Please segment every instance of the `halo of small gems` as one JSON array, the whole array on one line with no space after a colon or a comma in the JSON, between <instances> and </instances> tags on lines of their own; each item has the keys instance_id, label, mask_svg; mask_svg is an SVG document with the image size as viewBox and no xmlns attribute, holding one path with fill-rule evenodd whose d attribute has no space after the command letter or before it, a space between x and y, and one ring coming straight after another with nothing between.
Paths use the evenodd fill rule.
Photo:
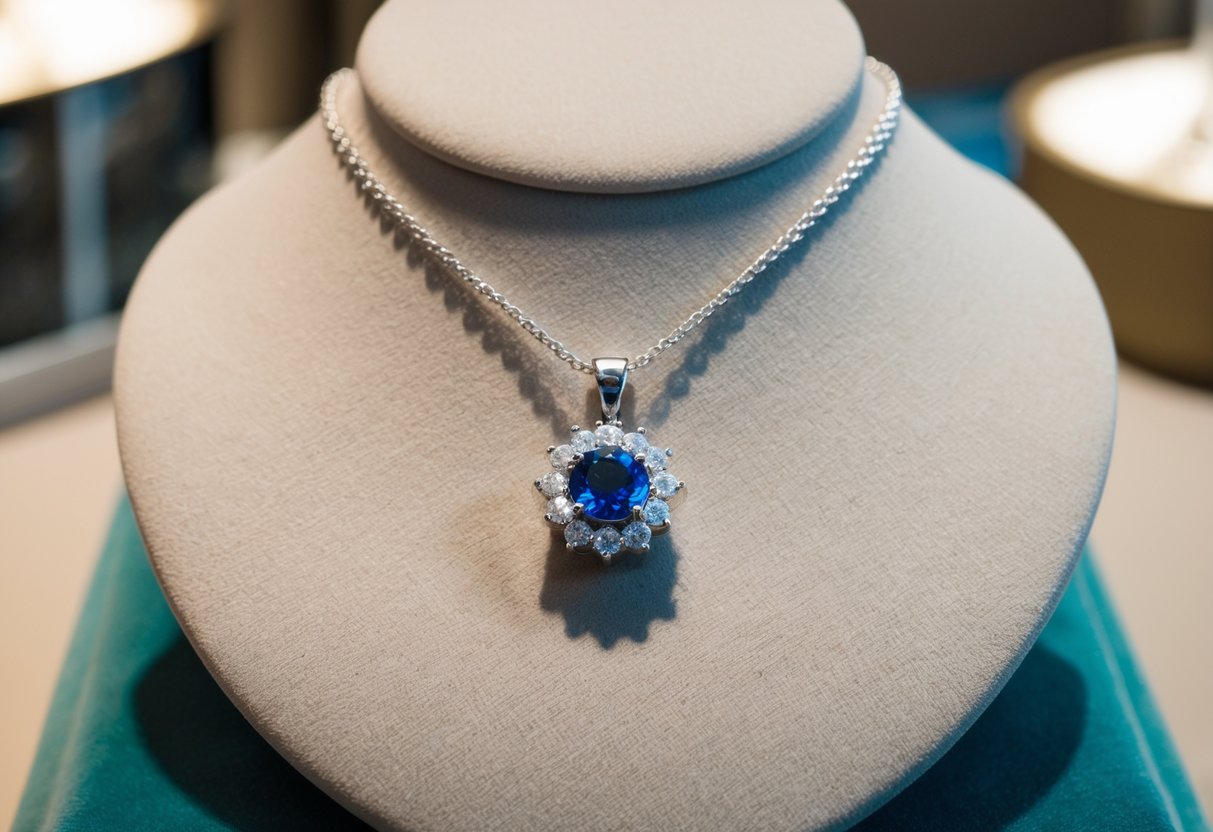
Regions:
<instances>
[{"instance_id":1,"label":"halo of small gems","mask_svg":"<svg viewBox=\"0 0 1213 832\"><path fill-rule=\"evenodd\" d=\"M659 448L643 427L626 434L619 421L597 423L594 431L572 426L570 442L548 448L548 458L551 468L535 480L536 489L546 500L545 522L555 531L563 534L567 549L573 552L596 555L606 564L621 552L644 553L649 550L652 537L670 531L670 501L682 496L686 485L667 470L672 450Z\"/></svg>"}]
</instances>

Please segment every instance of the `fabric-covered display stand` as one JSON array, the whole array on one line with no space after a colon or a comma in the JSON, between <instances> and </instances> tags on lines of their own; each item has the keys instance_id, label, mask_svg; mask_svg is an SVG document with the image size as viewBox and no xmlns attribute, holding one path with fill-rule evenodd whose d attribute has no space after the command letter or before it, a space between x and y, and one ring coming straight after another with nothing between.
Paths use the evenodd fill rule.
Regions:
<instances>
[{"instance_id":1,"label":"fabric-covered display stand","mask_svg":"<svg viewBox=\"0 0 1213 832\"><path fill-rule=\"evenodd\" d=\"M122 502L66 662L15 829L336 829L361 827L361 823L296 772L249 725L214 682L181 633L152 575L128 503ZM1054 616L1003 691L952 749L920 778L860 824L858 829L988 830L992 829L1207 830L1158 714L1132 660L1088 554L1083 558ZM999 131L1001 88L913 98L918 114L966 155L1004 174L1009 166Z\"/></svg>"},{"instance_id":2,"label":"fabric-covered display stand","mask_svg":"<svg viewBox=\"0 0 1213 832\"><path fill-rule=\"evenodd\" d=\"M678 449L676 471L693 493L648 554L604 573L572 558L533 511L534 449L603 414L586 403L586 381L503 317L455 278L365 213L321 123L338 125L396 197L523 309L600 357L625 355L658 335L754 257L754 247L825 194L891 101L883 71L862 72L863 43L840 0L735 5L639 4L627 15L536 0L470 19L439 0L389 0L368 23L354 62L324 106L249 173L199 200L149 256L125 313L115 365L114 411L124 473L152 566L190 644L249 722L299 771L359 816L384 829L527 832L841 828L907 786L961 736L1010 678L1063 595L1099 499L1114 429L1115 358L1096 289L1075 250L1015 187L963 159L908 110L887 152L805 242L659 364L639 355L622 417ZM756 129L824 92L834 104L801 112L777 161ZM762 61L736 61L740 44L762 44Z\"/></svg>"},{"instance_id":3,"label":"fabric-covered display stand","mask_svg":"<svg viewBox=\"0 0 1213 832\"><path fill-rule=\"evenodd\" d=\"M362 824L296 772L250 727L211 678L180 632L148 565L128 502L120 505L64 668L14 829L363 829ZM1154 705L1127 648L1088 554L1049 625L1002 693L957 744L921 778L857 827L864 830L1098 829L1103 830L1204 830L1206 826Z\"/></svg>"}]
</instances>

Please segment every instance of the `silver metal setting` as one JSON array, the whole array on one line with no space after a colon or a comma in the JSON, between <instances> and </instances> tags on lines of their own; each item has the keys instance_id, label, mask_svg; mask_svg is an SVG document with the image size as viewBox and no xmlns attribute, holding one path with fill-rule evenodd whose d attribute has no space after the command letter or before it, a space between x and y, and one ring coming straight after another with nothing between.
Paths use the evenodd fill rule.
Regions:
<instances>
[{"instance_id":1,"label":"silver metal setting","mask_svg":"<svg viewBox=\"0 0 1213 832\"><path fill-rule=\"evenodd\" d=\"M627 381L628 369L628 362L626 358L595 358L593 362L604 421L609 423L616 419L621 403L623 392Z\"/></svg>"},{"instance_id":2,"label":"silver metal setting","mask_svg":"<svg viewBox=\"0 0 1213 832\"><path fill-rule=\"evenodd\" d=\"M686 483L673 477L667 469L673 450L652 445L650 435L643 426L623 435L622 445L616 445L610 437L620 435L611 431L602 432L603 425L623 430L621 421L597 421L592 432L595 436L594 449L612 451L621 446L643 465L650 485L643 505L634 505L628 516L617 520L600 519L587 514L585 505L573 502L569 486L574 471L584 458L584 453L571 452L573 442L588 429L574 424L570 430L570 442L564 445L547 447L551 469L534 481L536 492L548 507L543 520L554 532L564 536L567 550L579 554L595 554L605 564L611 563L614 557L622 553L644 554L649 551L651 538L668 533L672 525L668 515L686 496ZM597 535L605 527L619 535L618 547L612 551L599 545ZM625 531L632 524L642 524L649 532L638 545L629 545ZM585 524L591 537L577 540L569 531L577 523ZM551 482L544 479L552 472L561 473L564 478L558 493L554 493ZM664 496L658 494L655 485L659 476L665 486L673 481L673 491ZM652 503L664 503L655 517L646 516L646 511ZM559 516L552 514L556 500L564 500L565 513Z\"/></svg>"}]
</instances>

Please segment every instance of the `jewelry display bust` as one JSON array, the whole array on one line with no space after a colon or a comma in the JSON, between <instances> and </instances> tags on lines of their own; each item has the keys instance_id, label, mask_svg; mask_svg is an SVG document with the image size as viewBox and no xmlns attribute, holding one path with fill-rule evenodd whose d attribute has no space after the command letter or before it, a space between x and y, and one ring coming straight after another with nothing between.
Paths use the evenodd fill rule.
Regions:
<instances>
[{"instance_id":1,"label":"jewelry display bust","mask_svg":"<svg viewBox=\"0 0 1213 832\"><path fill-rule=\"evenodd\" d=\"M570 425L600 417L599 392L493 307L417 253L359 195L317 119L304 125L252 174L209 195L177 222L149 259L131 297L119 346L115 390L124 472L152 563L186 634L221 685L259 731L307 777L375 826L405 829L802 829L841 825L874 809L943 753L991 700L1029 647L1063 589L1099 499L1113 428L1114 354L1098 298L1078 257L1049 221L1008 183L962 160L906 112L888 151L805 242L688 338L630 377L621 415L679 448L678 469L694 492L678 509L677 529L607 567L567 549L537 521L531 482ZM372 19L338 100L343 123L386 186L454 252L584 356L633 355L735 276L817 196L856 149L885 100L880 82L862 73L863 39L840 3L764 1L704 12L693 4L474 3L392 0Z\"/></svg>"}]
</instances>

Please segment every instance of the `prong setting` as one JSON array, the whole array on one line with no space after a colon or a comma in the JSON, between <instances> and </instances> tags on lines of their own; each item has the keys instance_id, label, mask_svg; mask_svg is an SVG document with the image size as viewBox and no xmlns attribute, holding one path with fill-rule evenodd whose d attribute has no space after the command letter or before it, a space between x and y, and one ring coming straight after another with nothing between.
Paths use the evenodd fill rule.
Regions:
<instances>
[{"instance_id":1,"label":"prong setting","mask_svg":"<svg viewBox=\"0 0 1213 832\"><path fill-rule=\"evenodd\" d=\"M687 484L668 473L669 449L653 444L647 428L639 427L632 433L625 433L619 419L597 420L592 431L577 425L571 426L569 444L547 447L553 470L535 480L536 491L548 500L543 522L555 532L563 534L566 550L582 555L591 554L604 564L610 564L625 552L641 556L651 551L651 538L668 533L671 526L669 515L671 501L680 496Z\"/></svg>"}]
</instances>

